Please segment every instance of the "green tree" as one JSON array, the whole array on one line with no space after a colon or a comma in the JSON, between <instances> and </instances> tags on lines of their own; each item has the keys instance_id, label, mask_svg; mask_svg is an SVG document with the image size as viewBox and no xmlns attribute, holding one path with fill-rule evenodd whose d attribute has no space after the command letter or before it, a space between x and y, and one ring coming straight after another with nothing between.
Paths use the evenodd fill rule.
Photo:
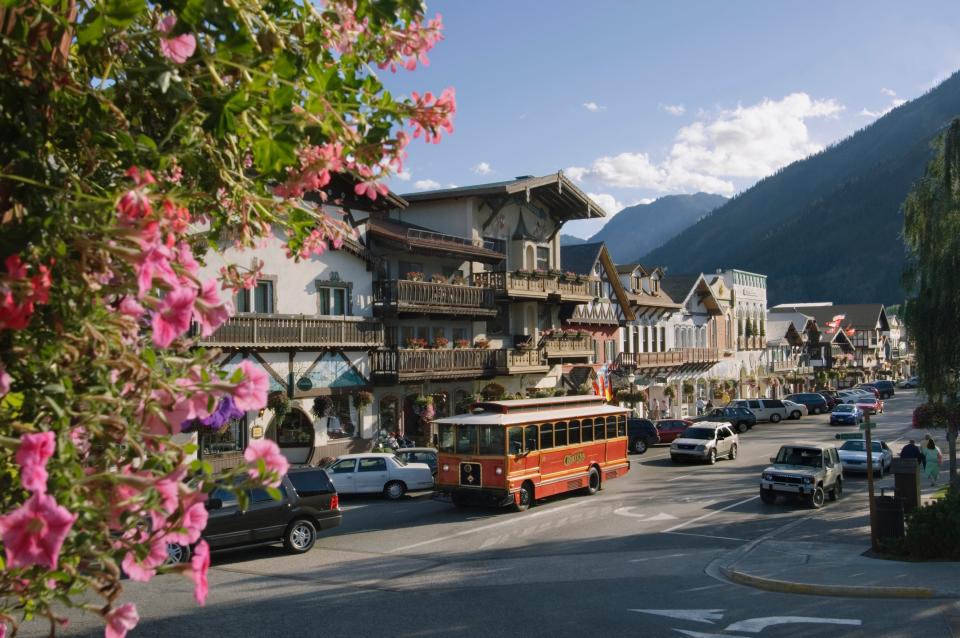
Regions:
<instances>
[{"instance_id":1,"label":"green tree","mask_svg":"<svg viewBox=\"0 0 960 638\"><path fill-rule=\"evenodd\" d=\"M917 370L923 390L933 403L942 403L954 411L960 401L960 332L957 328L957 321L960 316L960 198L960 119L954 119L945 133L937 140L935 157L929 163L925 173L904 202L904 234L908 250L908 258L904 279L910 295L905 304L905 320L916 342ZM937 424L948 429L950 472L951 481L957 481L957 464L956 449L957 425L954 421Z\"/></svg>"}]
</instances>

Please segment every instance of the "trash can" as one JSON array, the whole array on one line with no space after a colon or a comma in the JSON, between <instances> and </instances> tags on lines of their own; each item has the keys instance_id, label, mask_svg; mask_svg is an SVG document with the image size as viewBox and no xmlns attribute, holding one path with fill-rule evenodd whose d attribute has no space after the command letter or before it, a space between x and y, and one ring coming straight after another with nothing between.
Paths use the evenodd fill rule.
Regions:
<instances>
[{"instance_id":1,"label":"trash can","mask_svg":"<svg viewBox=\"0 0 960 638\"><path fill-rule=\"evenodd\" d=\"M888 538L900 538L904 537L905 530L904 525L904 512L903 503L896 497L882 495L875 498L876 529L877 537L881 539Z\"/></svg>"},{"instance_id":2,"label":"trash can","mask_svg":"<svg viewBox=\"0 0 960 638\"><path fill-rule=\"evenodd\" d=\"M921 502L920 481L920 463L915 459L902 459L898 458L893 460L891 471L894 475L895 487L895 495L901 502L905 512L910 512L918 508Z\"/></svg>"}]
</instances>

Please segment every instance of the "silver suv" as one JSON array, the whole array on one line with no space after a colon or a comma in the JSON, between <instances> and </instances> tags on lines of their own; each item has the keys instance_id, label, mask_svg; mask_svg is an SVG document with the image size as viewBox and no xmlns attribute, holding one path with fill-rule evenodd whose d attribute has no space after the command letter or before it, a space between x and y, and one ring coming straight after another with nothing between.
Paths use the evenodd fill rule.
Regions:
<instances>
[{"instance_id":1,"label":"silver suv","mask_svg":"<svg viewBox=\"0 0 960 638\"><path fill-rule=\"evenodd\" d=\"M672 442L670 450L671 461L676 462L683 460L695 460L706 461L713 465L720 456L733 460L737 458L739 438L727 422L696 422L685 430L679 437Z\"/></svg>"},{"instance_id":2,"label":"silver suv","mask_svg":"<svg viewBox=\"0 0 960 638\"><path fill-rule=\"evenodd\" d=\"M770 459L773 464L762 471L760 487L760 498L766 504L774 503L778 494L800 497L812 508L821 508L827 494L832 501L841 498L843 486L842 467L836 447L831 445L812 443L795 443L782 446L777 456Z\"/></svg>"}]
</instances>

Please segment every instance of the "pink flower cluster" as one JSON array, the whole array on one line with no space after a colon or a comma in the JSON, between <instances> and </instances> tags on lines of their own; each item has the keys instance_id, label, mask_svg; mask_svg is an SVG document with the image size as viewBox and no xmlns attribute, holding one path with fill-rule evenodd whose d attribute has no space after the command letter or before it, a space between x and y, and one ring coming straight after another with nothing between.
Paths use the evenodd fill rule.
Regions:
<instances>
[{"instance_id":1,"label":"pink flower cluster","mask_svg":"<svg viewBox=\"0 0 960 638\"><path fill-rule=\"evenodd\" d=\"M414 103L414 113L410 119L410 123L414 130L413 137L418 138L422 133L426 142L439 143L440 139L440 130L444 129L449 134L453 132L452 118L456 110L455 90L451 87L447 87L437 99L430 91L421 96L416 92L410 93Z\"/></svg>"},{"instance_id":2,"label":"pink flower cluster","mask_svg":"<svg viewBox=\"0 0 960 638\"><path fill-rule=\"evenodd\" d=\"M333 144L311 145L298 150L299 170L295 171L291 170L286 182L276 188L276 194L282 197L291 198L300 197L308 192L318 191L327 185L331 179L331 174L342 170L346 163L344 157L344 148L342 144Z\"/></svg>"},{"instance_id":3,"label":"pink flower cluster","mask_svg":"<svg viewBox=\"0 0 960 638\"><path fill-rule=\"evenodd\" d=\"M443 28L441 15L439 13L425 25L418 22L411 22L405 29L394 29L387 31L385 36L387 43L386 59L378 63L379 68L383 69L389 67L391 71L395 72L400 64L408 71L416 70L417 62L424 66L429 66L429 61L426 54L443 38L441 32Z\"/></svg>"},{"instance_id":4,"label":"pink flower cluster","mask_svg":"<svg viewBox=\"0 0 960 638\"><path fill-rule=\"evenodd\" d=\"M19 255L14 254L7 257L4 262L6 274L0 273L0 329L20 330L26 328L37 304L45 304L49 302L49 295L52 284L50 268L54 264L51 260L50 267L41 264L37 268L38 273L30 276L28 267L24 264Z\"/></svg>"},{"instance_id":5,"label":"pink flower cluster","mask_svg":"<svg viewBox=\"0 0 960 638\"><path fill-rule=\"evenodd\" d=\"M182 64L194 54L196 47L196 38L191 34L184 34L174 37L160 39L160 48L162 55L177 64ZM173 30L177 22L176 16L171 14L162 19L158 28L161 33L168 34Z\"/></svg>"}]
</instances>

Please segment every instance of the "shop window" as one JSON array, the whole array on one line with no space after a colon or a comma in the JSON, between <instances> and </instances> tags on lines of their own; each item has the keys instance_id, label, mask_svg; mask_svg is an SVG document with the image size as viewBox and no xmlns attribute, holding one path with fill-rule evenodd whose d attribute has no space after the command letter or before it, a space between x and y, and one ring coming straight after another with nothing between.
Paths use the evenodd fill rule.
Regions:
<instances>
[{"instance_id":1,"label":"shop window","mask_svg":"<svg viewBox=\"0 0 960 638\"><path fill-rule=\"evenodd\" d=\"M246 289L238 291L235 300L236 313L254 313L269 314L274 312L274 282L270 280L258 280L256 286L251 290Z\"/></svg>"},{"instance_id":2,"label":"shop window","mask_svg":"<svg viewBox=\"0 0 960 638\"><path fill-rule=\"evenodd\" d=\"M199 438L199 454L201 458L205 456L243 452L246 446L247 428L247 419L245 414L242 418L232 420L222 430L213 432L202 429Z\"/></svg>"},{"instance_id":3,"label":"shop window","mask_svg":"<svg viewBox=\"0 0 960 638\"><path fill-rule=\"evenodd\" d=\"M398 398L394 396L388 396L380 400L379 407L379 412L380 432L383 434L398 431L399 427L400 404Z\"/></svg>"},{"instance_id":4,"label":"shop window","mask_svg":"<svg viewBox=\"0 0 960 638\"><path fill-rule=\"evenodd\" d=\"M298 409L293 409L285 415L283 420L277 429L277 442L280 447L308 447L312 446L314 438L314 430L312 422L308 416L302 411Z\"/></svg>"},{"instance_id":5,"label":"shop window","mask_svg":"<svg viewBox=\"0 0 960 638\"><path fill-rule=\"evenodd\" d=\"M357 430L352 421L351 410L351 395L336 395L327 397L330 401L331 405L327 421L327 435L331 438L348 438L357 436Z\"/></svg>"}]
</instances>

